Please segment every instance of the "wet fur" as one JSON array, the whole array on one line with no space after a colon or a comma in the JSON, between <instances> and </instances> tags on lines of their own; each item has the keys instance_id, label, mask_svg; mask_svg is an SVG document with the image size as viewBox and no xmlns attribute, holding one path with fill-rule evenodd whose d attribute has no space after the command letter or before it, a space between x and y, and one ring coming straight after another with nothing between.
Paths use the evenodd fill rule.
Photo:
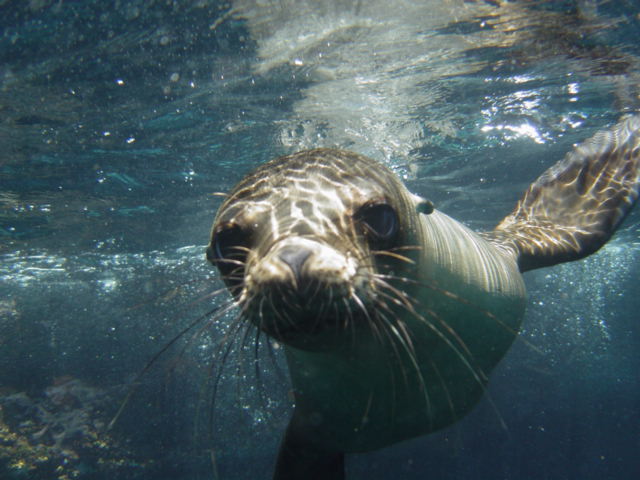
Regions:
<instances>
[{"instance_id":1,"label":"wet fur","mask_svg":"<svg viewBox=\"0 0 640 480\"><path fill-rule=\"evenodd\" d=\"M391 172L369 159L348 152L319 149L273 160L246 177L227 197L215 220L207 257L220 267L244 318L284 344L297 403L278 456L274 479L344 478L344 453L372 450L449 425L469 411L484 392L489 373L509 347L517 333L524 310L524 286L518 272L581 258L594 252L608 240L638 197L640 119L632 117L586 142L535 181L513 212L493 231L477 235L407 192ZM389 240L393 236L390 248L376 248L372 240ZM394 211L400 221L398 228L387 220ZM327 271L318 267L329 256Z\"/></svg>"}]
</instances>

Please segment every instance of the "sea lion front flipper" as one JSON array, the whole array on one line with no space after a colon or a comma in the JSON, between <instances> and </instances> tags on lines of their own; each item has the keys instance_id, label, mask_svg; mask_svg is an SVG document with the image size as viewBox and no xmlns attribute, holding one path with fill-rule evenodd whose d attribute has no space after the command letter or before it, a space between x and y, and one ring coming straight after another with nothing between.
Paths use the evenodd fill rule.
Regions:
<instances>
[{"instance_id":1,"label":"sea lion front flipper","mask_svg":"<svg viewBox=\"0 0 640 480\"><path fill-rule=\"evenodd\" d=\"M281 444L276 464L273 480L344 480L345 476L344 469L344 453L324 450L311 441L314 432L308 427L308 423L299 421L295 410L293 417L289 424ZM301 424L307 424L307 427L302 427Z\"/></svg>"},{"instance_id":2,"label":"sea lion front flipper","mask_svg":"<svg viewBox=\"0 0 640 480\"><path fill-rule=\"evenodd\" d=\"M502 250L514 255L521 271L525 271L582 258L593 253L606 243L634 204L638 197L640 186L640 115L625 117L610 130L598 132L591 138L580 144L563 159L549 169L532 184L518 203L515 210L509 215L491 232L483 232L482 236Z\"/></svg>"}]
</instances>

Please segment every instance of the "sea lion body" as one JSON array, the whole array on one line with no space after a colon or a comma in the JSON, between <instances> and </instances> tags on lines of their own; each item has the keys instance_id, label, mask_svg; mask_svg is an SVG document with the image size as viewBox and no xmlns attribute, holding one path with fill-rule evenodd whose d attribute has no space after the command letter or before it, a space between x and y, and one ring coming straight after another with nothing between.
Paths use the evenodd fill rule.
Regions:
<instances>
[{"instance_id":1,"label":"sea lion body","mask_svg":"<svg viewBox=\"0 0 640 480\"><path fill-rule=\"evenodd\" d=\"M394 311L411 333L413 355L402 345L381 342L374 331L365 328L358 332L356 341L341 351L315 352L285 347L296 398L296 410L301 412L299 422L308 421L322 427L316 430L315 439L320 444L347 452L359 452L373 450L447 426L460 418L472 408L483 393L488 375L510 346L518 330L524 313L525 297L524 283L515 262L465 226L440 212L436 211L428 215L416 212L417 220L416 244L425 246L419 253L418 268L408 268L416 284L403 286L404 293L422 308L418 315L406 311L402 306Z\"/></svg>"},{"instance_id":2,"label":"sea lion body","mask_svg":"<svg viewBox=\"0 0 640 480\"><path fill-rule=\"evenodd\" d=\"M206 258L217 265L244 318L284 345L295 396L295 410L280 449L274 479L338 479L344 477L344 453L376 449L450 425L471 410L483 394L489 373L502 358L517 334L524 313L525 293L522 271L577 259L593 253L609 239L637 199L640 186L640 117L635 115L578 146L531 185L514 210L493 231L476 233L434 208L428 201L411 194L388 168L366 157L341 150L315 149L268 161L243 179L227 196L215 219Z\"/></svg>"}]
</instances>

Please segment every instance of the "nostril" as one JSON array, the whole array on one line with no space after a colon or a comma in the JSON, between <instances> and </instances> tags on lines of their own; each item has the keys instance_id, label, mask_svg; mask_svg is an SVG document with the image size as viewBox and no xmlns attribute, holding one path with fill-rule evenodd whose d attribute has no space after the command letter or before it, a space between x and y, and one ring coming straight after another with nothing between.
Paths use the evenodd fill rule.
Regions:
<instances>
[{"instance_id":1,"label":"nostril","mask_svg":"<svg viewBox=\"0 0 640 480\"><path fill-rule=\"evenodd\" d=\"M277 253L280 260L287 264L292 271L297 281L299 280L301 271L304 264L311 255L312 254L312 250L303 246L285 246Z\"/></svg>"}]
</instances>

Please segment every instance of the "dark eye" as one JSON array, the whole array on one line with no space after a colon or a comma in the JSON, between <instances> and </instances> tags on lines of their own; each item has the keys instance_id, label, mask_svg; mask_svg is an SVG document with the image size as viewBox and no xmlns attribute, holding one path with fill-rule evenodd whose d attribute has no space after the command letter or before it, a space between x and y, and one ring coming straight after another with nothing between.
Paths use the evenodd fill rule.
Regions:
<instances>
[{"instance_id":1,"label":"dark eye","mask_svg":"<svg viewBox=\"0 0 640 480\"><path fill-rule=\"evenodd\" d=\"M387 246L395 237L398 232L399 226L398 217L393 207L387 204L373 204L364 206L356 213L355 218L363 224L367 233L381 246Z\"/></svg>"},{"instance_id":2,"label":"dark eye","mask_svg":"<svg viewBox=\"0 0 640 480\"><path fill-rule=\"evenodd\" d=\"M214 233L211 242L206 251L207 259L213 264L218 267L226 282L232 285L240 284L243 280L244 272L244 266L249 249L250 235L237 225L231 225Z\"/></svg>"}]
</instances>

